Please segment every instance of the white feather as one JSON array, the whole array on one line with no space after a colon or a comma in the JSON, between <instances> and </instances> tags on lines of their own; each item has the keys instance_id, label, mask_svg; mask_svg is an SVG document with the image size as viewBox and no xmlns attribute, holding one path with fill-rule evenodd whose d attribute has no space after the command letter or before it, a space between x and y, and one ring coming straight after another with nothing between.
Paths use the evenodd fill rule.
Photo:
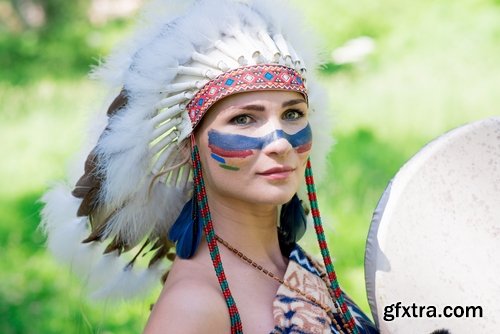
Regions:
<instances>
[{"instance_id":1,"label":"white feather","mask_svg":"<svg viewBox=\"0 0 500 334\"><path fill-rule=\"evenodd\" d=\"M222 72L218 70L193 67L179 66L178 71L178 75L197 76L203 78L213 79L218 75L222 74Z\"/></svg>"},{"instance_id":2,"label":"white feather","mask_svg":"<svg viewBox=\"0 0 500 334\"><path fill-rule=\"evenodd\" d=\"M152 173L154 174L158 174L162 170L165 165L167 161L167 160L171 158L171 155L177 147L177 145L172 143L167 146L163 152L161 152L154 164L152 168ZM177 133L173 134L177 136Z\"/></svg>"},{"instance_id":3,"label":"white feather","mask_svg":"<svg viewBox=\"0 0 500 334\"><path fill-rule=\"evenodd\" d=\"M240 64L242 65L246 65L247 64L242 64L240 63L244 61L241 59L244 58L244 54L243 56L239 51L241 50L236 50L228 45L228 44L221 40L217 40L214 44L215 47L225 55L231 58L236 61Z\"/></svg>"},{"instance_id":4,"label":"white feather","mask_svg":"<svg viewBox=\"0 0 500 334\"><path fill-rule=\"evenodd\" d=\"M155 105L155 109L161 109L171 107L175 105L177 105L182 102L188 101L194 97L194 93L187 91L186 92L182 92L175 95L170 96L161 100L157 103Z\"/></svg>"},{"instance_id":5,"label":"white feather","mask_svg":"<svg viewBox=\"0 0 500 334\"><path fill-rule=\"evenodd\" d=\"M188 183L191 170L190 166L189 165L185 165L183 168L182 173L177 184L178 189L183 189L187 188L187 185Z\"/></svg>"},{"instance_id":6,"label":"white feather","mask_svg":"<svg viewBox=\"0 0 500 334\"><path fill-rule=\"evenodd\" d=\"M155 155L172 143L179 135L178 131L175 130L177 126L179 126L183 119L179 117L172 120L161 126L154 131L151 137L151 141L157 140L161 136L165 136L159 140L159 141L152 144L151 150L151 154ZM167 134L166 136L163 135Z\"/></svg>"},{"instance_id":7,"label":"white feather","mask_svg":"<svg viewBox=\"0 0 500 334\"><path fill-rule=\"evenodd\" d=\"M162 123L176 116L185 110L185 105L183 104L178 104L160 112L155 116L151 119L152 126L157 126ZM159 109L156 107L155 105L155 109Z\"/></svg>"},{"instance_id":8,"label":"white feather","mask_svg":"<svg viewBox=\"0 0 500 334\"><path fill-rule=\"evenodd\" d=\"M101 254L97 260L93 263L91 267L82 277L89 291L100 289L103 285L107 285L112 280L114 275L122 269L127 264L124 259L119 257L116 251L106 254Z\"/></svg>"},{"instance_id":9,"label":"white feather","mask_svg":"<svg viewBox=\"0 0 500 334\"><path fill-rule=\"evenodd\" d=\"M92 292L91 298L98 299L129 299L147 296L160 279L163 273L167 270L167 266L163 265L144 269L139 271L133 268L125 267L111 277L112 279L98 289Z\"/></svg>"},{"instance_id":10,"label":"white feather","mask_svg":"<svg viewBox=\"0 0 500 334\"><path fill-rule=\"evenodd\" d=\"M168 94L187 90L196 89L201 89L208 81L209 80L204 80L200 81L196 80L198 81L191 81L172 84L166 86L163 90L163 92Z\"/></svg>"},{"instance_id":11,"label":"white feather","mask_svg":"<svg viewBox=\"0 0 500 334\"><path fill-rule=\"evenodd\" d=\"M82 201L70 195L71 190L67 184L59 183L54 185L52 189L44 194L41 200L45 205L41 213L42 217L41 228L47 233L49 233L63 225L65 225L68 217L76 218L75 214L81 202Z\"/></svg>"},{"instance_id":12,"label":"white feather","mask_svg":"<svg viewBox=\"0 0 500 334\"><path fill-rule=\"evenodd\" d=\"M230 68L224 61L211 58L198 52L194 52L192 56L192 59L203 64L215 68L213 69L218 69L222 71L226 71L230 69Z\"/></svg>"}]
</instances>

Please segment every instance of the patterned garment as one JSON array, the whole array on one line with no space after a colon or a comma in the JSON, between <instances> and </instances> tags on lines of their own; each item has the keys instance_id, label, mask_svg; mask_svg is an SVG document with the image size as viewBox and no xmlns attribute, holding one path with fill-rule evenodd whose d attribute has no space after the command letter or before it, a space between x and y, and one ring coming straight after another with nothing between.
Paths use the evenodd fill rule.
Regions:
<instances>
[{"instance_id":1,"label":"patterned garment","mask_svg":"<svg viewBox=\"0 0 500 334\"><path fill-rule=\"evenodd\" d=\"M271 334L322 334L339 333L334 324L323 308L283 285L281 285L278 290L277 295L273 303L273 311L275 327ZM331 298L327 285L321 277L325 275L323 268L319 263L307 256L303 249L296 245L290 254L289 259L290 260L285 275L285 281L291 286L301 291L314 298L323 304L329 306L334 312L336 309ZM366 334L379 333L378 329L374 325L352 300L344 294L347 303L360 334ZM343 324L341 319L337 313L333 315L338 324Z\"/></svg>"}]
</instances>

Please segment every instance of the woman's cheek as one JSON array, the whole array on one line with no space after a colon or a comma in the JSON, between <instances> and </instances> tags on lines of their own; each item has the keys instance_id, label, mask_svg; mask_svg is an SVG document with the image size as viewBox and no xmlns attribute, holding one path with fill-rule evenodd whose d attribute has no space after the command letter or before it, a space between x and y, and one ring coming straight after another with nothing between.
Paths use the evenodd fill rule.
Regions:
<instances>
[{"instance_id":1,"label":"woman's cheek","mask_svg":"<svg viewBox=\"0 0 500 334\"><path fill-rule=\"evenodd\" d=\"M250 158L255 153L250 149L237 149L243 145L236 136L222 134L214 130L210 130L208 138L208 146L211 152L210 156L218 165L222 169L233 171L238 171Z\"/></svg>"},{"instance_id":2,"label":"woman's cheek","mask_svg":"<svg viewBox=\"0 0 500 334\"><path fill-rule=\"evenodd\" d=\"M304 165L306 162L312 147L312 133L311 128L308 123L303 129L299 131L295 134L290 137L290 140L294 149L299 156L300 159L304 161Z\"/></svg>"},{"instance_id":3,"label":"woman's cheek","mask_svg":"<svg viewBox=\"0 0 500 334\"><path fill-rule=\"evenodd\" d=\"M210 155L213 160L217 163L219 167L226 170L235 171L239 171L245 163L253 153L247 156L243 157L230 157L221 155L217 150L213 150L211 146L210 148L212 153Z\"/></svg>"}]
</instances>

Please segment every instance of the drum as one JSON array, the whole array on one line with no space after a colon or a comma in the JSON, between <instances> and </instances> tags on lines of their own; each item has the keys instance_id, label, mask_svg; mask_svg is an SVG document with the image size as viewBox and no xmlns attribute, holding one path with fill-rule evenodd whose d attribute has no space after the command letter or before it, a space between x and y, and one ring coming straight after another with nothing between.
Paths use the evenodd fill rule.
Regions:
<instances>
[{"instance_id":1,"label":"drum","mask_svg":"<svg viewBox=\"0 0 500 334\"><path fill-rule=\"evenodd\" d=\"M448 329L450 333L500 333L500 116L469 124L446 133L424 147L402 167L387 187L374 213L368 236L365 257L365 274L368 299L374 319L382 333L429 333L438 329Z\"/></svg>"}]
</instances>

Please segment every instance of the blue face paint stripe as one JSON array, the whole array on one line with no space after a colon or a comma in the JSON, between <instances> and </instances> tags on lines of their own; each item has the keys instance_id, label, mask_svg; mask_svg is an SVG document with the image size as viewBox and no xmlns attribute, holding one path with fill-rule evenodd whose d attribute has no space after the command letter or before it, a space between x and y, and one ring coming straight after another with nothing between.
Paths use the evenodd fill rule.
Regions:
<instances>
[{"instance_id":1,"label":"blue face paint stripe","mask_svg":"<svg viewBox=\"0 0 500 334\"><path fill-rule=\"evenodd\" d=\"M224 164L226 163L225 159L213 153L211 153L211 157L218 162Z\"/></svg>"},{"instance_id":2,"label":"blue face paint stripe","mask_svg":"<svg viewBox=\"0 0 500 334\"><path fill-rule=\"evenodd\" d=\"M312 133L309 123L306 127L294 134L288 134L282 130L278 130L261 137L250 137L242 135L228 134L213 130L209 130L208 137L209 144L216 146L224 150L231 151L236 151L257 149L260 150L276 140L282 138L286 139L295 148L308 143L312 141Z\"/></svg>"}]
</instances>

